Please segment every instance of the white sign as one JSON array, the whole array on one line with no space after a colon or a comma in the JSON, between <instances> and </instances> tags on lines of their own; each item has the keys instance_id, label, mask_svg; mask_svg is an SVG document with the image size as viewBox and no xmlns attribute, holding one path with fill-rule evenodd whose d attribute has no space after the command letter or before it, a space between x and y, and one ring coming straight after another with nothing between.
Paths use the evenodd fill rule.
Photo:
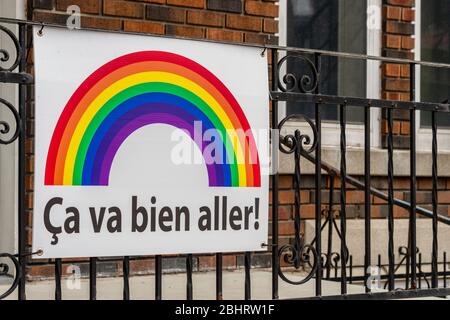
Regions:
<instances>
[{"instance_id":1,"label":"white sign","mask_svg":"<svg viewBox=\"0 0 450 320\"><path fill-rule=\"evenodd\" d=\"M269 114L267 60L257 48L167 38L47 28L38 36L39 26L34 31L36 98L35 169L35 200L33 230L33 250L42 249L44 258L250 251L264 250L261 245L267 242L268 224L268 184Z\"/></svg>"}]
</instances>

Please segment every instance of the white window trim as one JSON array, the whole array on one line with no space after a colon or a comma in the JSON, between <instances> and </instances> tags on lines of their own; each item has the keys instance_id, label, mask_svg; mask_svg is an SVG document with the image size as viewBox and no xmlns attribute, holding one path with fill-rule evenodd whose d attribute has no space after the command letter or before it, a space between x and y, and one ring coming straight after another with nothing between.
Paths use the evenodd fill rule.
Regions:
<instances>
[{"instance_id":1,"label":"white window trim","mask_svg":"<svg viewBox=\"0 0 450 320\"><path fill-rule=\"evenodd\" d=\"M376 99L380 99L381 85L381 80L380 61L367 60L367 88L366 90L367 98ZM340 145L340 128L338 123L326 122L322 122L322 145L335 147ZM381 41L382 31L380 22L379 28L375 29L367 28L367 55L381 56ZM371 147L381 148L381 110L378 108L371 108ZM364 146L364 126L361 124L347 124L346 129L348 147L357 147L359 148ZM286 46L287 41L286 37L287 33L286 19L287 5L287 0L280 1L279 7L279 45ZM375 6L378 8L377 13L381 22L382 0L367 0L367 8ZM283 119L286 115L286 103L280 101L279 106L279 119ZM294 127L302 130L308 130L308 125L301 123L298 124L293 123L285 125L287 128ZM281 73L285 71L282 67ZM280 52L280 56L285 53Z\"/></svg>"},{"instance_id":2,"label":"white window trim","mask_svg":"<svg viewBox=\"0 0 450 320\"><path fill-rule=\"evenodd\" d=\"M431 128L424 128L420 126L420 111L416 111L416 128L417 150L422 151L431 151L432 141L432 132ZM421 61L421 4L422 0L416 0L415 12L416 10L415 19L415 60ZM439 128L437 136L438 146L439 152L450 152L450 129ZM420 66L416 66L416 80L415 85L416 101L421 101L421 73Z\"/></svg>"}]
</instances>

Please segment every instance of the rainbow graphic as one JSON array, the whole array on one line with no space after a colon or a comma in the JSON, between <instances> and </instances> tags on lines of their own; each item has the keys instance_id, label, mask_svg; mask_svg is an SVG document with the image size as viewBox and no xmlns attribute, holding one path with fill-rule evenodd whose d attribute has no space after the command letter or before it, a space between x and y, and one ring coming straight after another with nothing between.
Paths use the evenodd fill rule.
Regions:
<instances>
[{"instance_id":1,"label":"rainbow graphic","mask_svg":"<svg viewBox=\"0 0 450 320\"><path fill-rule=\"evenodd\" d=\"M249 123L242 109L232 94L218 78L204 67L192 60L177 54L159 51L142 51L122 56L107 63L94 72L79 86L66 105L58 121L50 143L45 170L45 185L63 185L108 186L111 167L115 156L122 143L135 131L150 124L165 124L182 129L189 134L203 154L207 143L194 139L196 120L201 122L202 137L205 130L214 129L219 133L224 147L224 160L220 163L206 162L210 187L261 187L260 164L255 142Z\"/></svg>"}]
</instances>

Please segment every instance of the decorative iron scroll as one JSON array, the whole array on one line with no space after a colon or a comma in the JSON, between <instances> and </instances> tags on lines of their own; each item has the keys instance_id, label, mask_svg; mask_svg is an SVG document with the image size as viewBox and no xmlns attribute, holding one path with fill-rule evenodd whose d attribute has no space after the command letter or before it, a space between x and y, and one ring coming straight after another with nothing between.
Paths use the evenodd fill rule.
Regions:
<instances>
[{"instance_id":1,"label":"decorative iron scroll","mask_svg":"<svg viewBox=\"0 0 450 320\"><path fill-rule=\"evenodd\" d=\"M11 130L11 124L4 120L0 119L0 144L5 145L9 144L13 142L18 138L20 131L21 126L21 122L19 114L12 104L5 100L1 98L0 99L0 106L6 107L12 114L14 118L14 122L15 122L13 126L15 128L14 132L10 138L2 138L9 134Z\"/></svg>"},{"instance_id":2,"label":"decorative iron scroll","mask_svg":"<svg viewBox=\"0 0 450 320\"><path fill-rule=\"evenodd\" d=\"M15 59L9 67L3 67L0 63L0 71L12 71L18 67L22 53L22 49L20 43L18 39L11 30L1 25L0 26L0 31L6 33L9 38L11 39L14 45L16 53L15 55ZM10 61L11 59L11 54L6 49L0 48L0 62L5 63Z\"/></svg>"},{"instance_id":3,"label":"decorative iron scroll","mask_svg":"<svg viewBox=\"0 0 450 320\"><path fill-rule=\"evenodd\" d=\"M303 55L291 53L287 55L280 60L277 65L278 75L278 88L283 92L291 92L312 93L317 87L319 80L318 72L314 64L310 59ZM306 68L310 70L310 74L306 73L302 74L297 74L288 70L287 63L288 60L292 60L300 62L306 66ZM284 75L280 74L285 70L287 71Z\"/></svg>"},{"instance_id":4,"label":"decorative iron scroll","mask_svg":"<svg viewBox=\"0 0 450 320\"><path fill-rule=\"evenodd\" d=\"M19 281L22 275L21 274L21 270L20 265L18 259L14 256L10 254L5 253L1 253L3 254L0 254L0 258L6 258L10 260L12 262L15 269L15 275L12 283L8 290L3 293L0 292L0 300L4 299L5 298L11 294L17 287L19 283ZM7 277L9 274L9 266L5 263L0 263L0 277Z\"/></svg>"},{"instance_id":5,"label":"decorative iron scroll","mask_svg":"<svg viewBox=\"0 0 450 320\"><path fill-rule=\"evenodd\" d=\"M301 201L300 184L301 174L300 157L302 152L312 153L317 147L317 129L314 123L306 116L298 114L294 114L283 119L278 128L280 132L285 124L290 120L305 121L309 124L313 132L313 140L309 135L301 133L297 128L293 134L288 134L284 136L280 135L280 151L286 154L290 154L294 153L295 161L294 189L295 191L295 236L294 243L281 246L278 252L278 256L281 263L282 259L285 263L298 269L305 266L307 264L311 266L306 276L298 281L292 280L287 277L281 268L278 269L279 276L285 281L291 284L296 285L304 284L312 278L315 273L318 260L317 252L313 246L306 244L303 236L300 231L301 211Z\"/></svg>"}]
</instances>

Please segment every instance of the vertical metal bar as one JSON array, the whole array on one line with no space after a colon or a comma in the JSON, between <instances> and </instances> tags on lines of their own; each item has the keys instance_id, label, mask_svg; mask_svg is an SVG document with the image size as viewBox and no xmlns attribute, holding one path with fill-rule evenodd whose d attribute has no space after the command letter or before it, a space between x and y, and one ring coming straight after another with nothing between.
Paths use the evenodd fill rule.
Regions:
<instances>
[{"instance_id":1,"label":"vertical metal bar","mask_svg":"<svg viewBox=\"0 0 450 320\"><path fill-rule=\"evenodd\" d=\"M379 269L380 271L382 266L381 259L381 254L378 254L377 259L377 265Z\"/></svg>"},{"instance_id":2,"label":"vertical metal bar","mask_svg":"<svg viewBox=\"0 0 450 320\"><path fill-rule=\"evenodd\" d=\"M365 171L364 178L365 188L364 192L365 204L365 216L364 214L365 222L364 226L365 242L364 267L365 283L367 284L368 276L368 269L371 264L371 206L370 197L371 197L370 190L371 182L370 149L370 134L371 128L370 124L371 120L370 113L370 105L364 109L364 173ZM370 292L370 289L366 284L365 289L366 292Z\"/></svg>"},{"instance_id":3,"label":"vertical metal bar","mask_svg":"<svg viewBox=\"0 0 450 320\"><path fill-rule=\"evenodd\" d=\"M445 251L443 254L443 264L444 280L444 288L448 287L447 286L447 254Z\"/></svg>"},{"instance_id":4,"label":"vertical metal bar","mask_svg":"<svg viewBox=\"0 0 450 320\"><path fill-rule=\"evenodd\" d=\"M26 254L26 199L25 194L26 190L25 183L26 161L26 141L27 133L26 94L27 86L23 84L19 84L19 104L20 128L18 152L18 205L18 240L19 260L21 276L18 287L18 296L19 300L26 300L26 267L28 258ZM26 30L27 26L24 24L19 24L19 42L22 49L18 54L20 53L19 72L26 72Z\"/></svg>"},{"instance_id":5,"label":"vertical metal bar","mask_svg":"<svg viewBox=\"0 0 450 320\"><path fill-rule=\"evenodd\" d=\"M245 300L250 300L251 298L251 279L250 275L251 269L251 253L249 252L245 252L244 260L245 270Z\"/></svg>"},{"instance_id":6,"label":"vertical metal bar","mask_svg":"<svg viewBox=\"0 0 450 320\"><path fill-rule=\"evenodd\" d=\"M340 211L341 244L341 294L347 294L346 264L347 260L346 232L346 175L347 177L346 168L346 109L344 105L340 105L340 149L341 155L340 168L341 174L340 197Z\"/></svg>"},{"instance_id":7,"label":"vertical metal bar","mask_svg":"<svg viewBox=\"0 0 450 320\"><path fill-rule=\"evenodd\" d=\"M161 300L162 298L162 257L161 255L157 255L156 257L155 255L155 300Z\"/></svg>"},{"instance_id":8,"label":"vertical metal bar","mask_svg":"<svg viewBox=\"0 0 450 320\"><path fill-rule=\"evenodd\" d=\"M315 286L315 292L316 296L320 296L322 293L322 276L321 249L321 201L322 203L321 194L322 181L321 170L321 119L320 104L316 103L315 106L315 121L317 132L317 140L315 166L315 223L316 245L316 249L318 260L316 271ZM320 85L321 61L321 56L318 52L314 54L316 68L318 75L318 82L315 91L316 95L320 93Z\"/></svg>"},{"instance_id":9,"label":"vertical metal bar","mask_svg":"<svg viewBox=\"0 0 450 320\"><path fill-rule=\"evenodd\" d=\"M333 209L333 203L334 185L334 181L335 177L332 173L330 176L329 203L329 205L328 214L325 224L329 223L328 224L328 237L327 241L326 264L326 279L330 279L331 275L331 269L332 265L331 258L332 253L333 229L334 224Z\"/></svg>"},{"instance_id":10,"label":"vertical metal bar","mask_svg":"<svg viewBox=\"0 0 450 320\"><path fill-rule=\"evenodd\" d=\"M408 252L409 250L410 237L408 234L408 248L406 253L406 257L405 261L406 265L405 289L406 291L409 287L410 275L410 253Z\"/></svg>"},{"instance_id":11,"label":"vertical metal bar","mask_svg":"<svg viewBox=\"0 0 450 320\"><path fill-rule=\"evenodd\" d=\"M130 261L128 256L125 256L123 259L123 300L130 300L129 280L130 265L129 262Z\"/></svg>"},{"instance_id":12,"label":"vertical metal bar","mask_svg":"<svg viewBox=\"0 0 450 320\"><path fill-rule=\"evenodd\" d=\"M279 299L278 284L278 271L279 267L278 254L278 200L279 178L277 164L272 161L273 170L272 181L272 244L272 299ZM272 48L271 53L272 57L271 61L272 67L272 91L277 91L278 87L278 51ZM278 130L278 103L276 100L272 100L272 115L271 124L272 130ZM272 141L272 146L278 146L278 141ZM278 152L278 149L272 148L272 152ZM276 159L278 158L272 154L272 159ZM276 139L273 135L271 139Z\"/></svg>"},{"instance_id":13,"label":"vertical metal bar","mask_svg":"<svg viewBox=\"0 0 450 320\"><path fill-rule=\"evenodd\" d=\"M61 300L62 298L62 289L61 285L62 269L62 263L61 259L55 259L55 300Z\"/></svg>"},{"instance_id":14,"label":"vertical metal bar","mask_svg":"<svg viewBox=\"0 0 450 320\"><path fill-rule=\"evenodd\" d=\"M418 288L421 289L422 287L422 271L421 273L422 267L422 255L423 254L419 253L418 264L418 271L419 269L418 276Z\"/></svg>"},{"instance_id":15,"label":"vertical metal bar","mask_svg":"<svg viewBox=\"0 0 450 320\"><path fill-rule=\"evenodd\" d=\"M216 256L216 300L223 300L223 257L222 253L217 253Z\"/></svg>"},{"instance_id":16,"label":"vertical metal bar","mask_svg":"<svg viewBox=\"0 0 450 320\"><path fill-rule=\"evenodd\" d=\"M353 282L353 257L351 254L349 260L350 277L350 281L349 281L351 285Z\"/></svg>"},{"instance_id":17,"label":"vertical metal bar","mask_svg":"<svg viewBox=\"0 0 450 320\"><path fill-rule=\"evenodd\" d=\"M97 258L93 257L91 258L90 259L90 264L89 262L90 268L90 291L89 289L90 295L90 300L96 300L97 296L97 290L96 286L97 282Z\"/></svg>"},{"instance_id":18,"label":"vertical metal bar","mask_svg":"<svg viewBox=\"0 0 450 320\"><path fill-rule=\"evenodd\" d=\"M410 209L410 227L409 225L410 243L409 250L411 254L411 289L416 289L417 266L416 243L416 111L414 108L410 110L410 198L411 202ZM410 100L415 102L415 64L410 62Z\"/></svg>"},{"instance_id":19,"label":"vertical metal bar","mask_svg":"<svg viewBox=\"0 0 450 320\"><path fill-rule=\"evenodd\" d=\"M433 236L432 245L432 287L437 289L438 285L438 221L438 212L437 208L438 204L437 178L438 180L437 163L437 125L436 112L433 111L432 114L432 205L433 209L432 230L432 238Z\"/></svg>"},{"instance_id":20,"label":"vertical metal bar","mask_svg":"<svg viewBox=\"0 0 450 320\"><path fill-rule=\"evenodd\" d=\"M395 282L394 275L395 271L394 244L394 215L393 211L394 201L394 186L393 182L394 178L393 159L393 121L392 110L390 107L387 111L388 133L388 261L389 265L388 270L388 288L391 292L395 287Z\"/></svg>"},{"instance_id":21,"label":"vertical metal bar","mask_svg":"<svg viewBox=\"0 0 450 320\"><path fill-rule=\"evenodd\" d=\"M193 258L192 254L188 254L186 258L186 273L187 277L186 292L186 296L187 300L192 300L193 298L193 284L192 280L193 266Z\"/></svg>"}]
</instances>

